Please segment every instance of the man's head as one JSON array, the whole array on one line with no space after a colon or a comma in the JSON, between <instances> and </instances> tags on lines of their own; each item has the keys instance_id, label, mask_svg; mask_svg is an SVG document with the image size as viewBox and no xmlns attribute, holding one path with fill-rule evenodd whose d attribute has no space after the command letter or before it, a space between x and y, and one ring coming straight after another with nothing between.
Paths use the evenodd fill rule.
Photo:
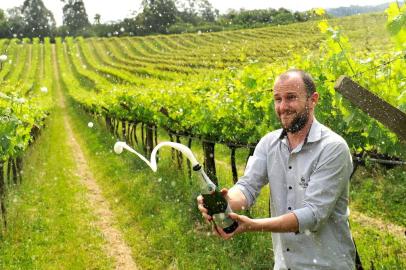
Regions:
<instances>
[{"instance_id":1,"label":"man's head","mask_svg":"<svg viewBox=\"0 0 406 270\"><path fill-rule=\"evenodd\" d=\"M288 132L295 133L301 130L307 124L309 120L312 120L314 113L314 109L317 103L319 95L316 91L315 85L311 76L302 70L292 69L280 75L276 80L274 86L274 96L275 110L284 130Z\"/></svg>"}]
</instances>

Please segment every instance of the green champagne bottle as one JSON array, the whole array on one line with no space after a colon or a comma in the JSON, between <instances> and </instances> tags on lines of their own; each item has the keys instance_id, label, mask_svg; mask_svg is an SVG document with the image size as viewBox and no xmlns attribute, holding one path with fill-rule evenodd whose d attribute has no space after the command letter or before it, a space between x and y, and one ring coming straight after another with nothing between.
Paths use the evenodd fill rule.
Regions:
<instances>
[{"instance_id":1,"label":"green champagne bottle","mask_svg":"<svg viewBox=\"0 0 406 270\"><path fill-rule=\"evenodd\" d=\"M199 164L193 167L194 171L198 172L201 178L201 193L203 197L203 201L204 207L208 210L208 214L213 217L213 222L218 226L222 228L225 233L231 233L237 229L238 225L237 221L233 220L228 216L232 211L227 201L221 193L219 189L210 179L204 171L202 167Z\"/></svg>"}]
</instances>

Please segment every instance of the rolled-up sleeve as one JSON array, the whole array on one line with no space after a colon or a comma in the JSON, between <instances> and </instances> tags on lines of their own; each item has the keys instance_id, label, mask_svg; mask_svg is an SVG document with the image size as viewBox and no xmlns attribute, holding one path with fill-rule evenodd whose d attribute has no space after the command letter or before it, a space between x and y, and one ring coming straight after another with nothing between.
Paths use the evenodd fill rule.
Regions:
<instances>
[{"instance_id":1,"label":"rolled-up sleeve","mask_svg":"<svg viewBox=\"0 0 406 270\"><path fill-rule=\"evenodd\" d=\"M237 188L245 195L247 201L248 207L251 207L254 203L259 194L262 187L268 182L267 177L267 167L266 144L266 136L258 143L255 149L253 156L250 156L247 162L247 165L244 174L232 188L232 189Z\"/></svg>"},{"instance_id":2,"label":"rolled-up sleeve","mask_svg":"<svg viewBox=\"0 0 406 270\"><path fill-rule=\"evenodd\" d=\"M326 145L320 156L317 166L315 170L310 177L309 184L306 190L303 202L303 207L293 211L298 220L299 226L299 232L303 233L307 230L312 231L317 231L320 226L329 218L340 196L344 196L344 193L349 183L349 179L352 171L352 162L350 153L347 144L342 142Z\"/></svg>"}]
</instances>

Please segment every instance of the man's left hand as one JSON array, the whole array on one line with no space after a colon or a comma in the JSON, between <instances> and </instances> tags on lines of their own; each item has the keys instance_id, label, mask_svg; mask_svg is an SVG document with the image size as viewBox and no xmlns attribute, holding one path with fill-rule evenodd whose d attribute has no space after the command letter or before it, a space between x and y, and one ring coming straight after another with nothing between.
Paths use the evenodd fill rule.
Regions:
<instances>
[{"instance_id":1,"label":"man's left hand","mask_svg":"<svg viewBox=\"0 0 406 270\"><path fill-rule=\"evenodd\" d=\"M215 226L213 230L214 233L220 237L226 240L230 239L231 238L236 234L248 231L250 231L254 230L255 226L255 220L243 215L239 215L235 213L230 213L229 216L232 219L238 222L238 226L236 230L234 232L230 233L225 233L221 227Z\"/></svg>"}]
</instances>

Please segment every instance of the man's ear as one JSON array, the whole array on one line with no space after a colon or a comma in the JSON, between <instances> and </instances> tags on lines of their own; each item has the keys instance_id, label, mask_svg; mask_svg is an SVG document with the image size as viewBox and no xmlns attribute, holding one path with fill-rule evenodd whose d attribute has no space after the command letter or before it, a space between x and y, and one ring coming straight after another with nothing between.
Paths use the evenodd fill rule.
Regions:
<instances>
[{"instance_id":1,"label":"man's ear","mask_svg":"<svg viewBox=\"0 0 406 270\"><path fill-rule=\"evenodd\" d=\"M311 98L313 105L316 105L318 101L319 97L319 93L318 92L314 92L311 97Z\"/></svg>"}]
</instances>

